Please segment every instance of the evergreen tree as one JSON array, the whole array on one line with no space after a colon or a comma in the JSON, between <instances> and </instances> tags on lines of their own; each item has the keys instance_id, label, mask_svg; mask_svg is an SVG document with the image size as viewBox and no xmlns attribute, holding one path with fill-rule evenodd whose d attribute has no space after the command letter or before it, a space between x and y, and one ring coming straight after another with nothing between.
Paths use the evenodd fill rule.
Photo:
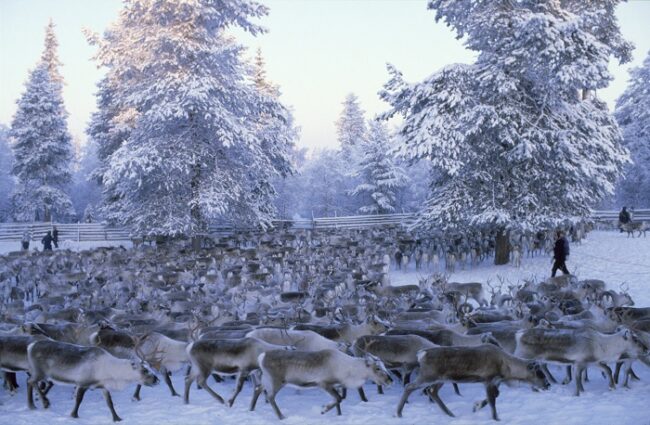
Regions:
<instances>
[{"instance_id":1,"label":"evergreen tree","mask_svg":"<svg viewBox=\"0 0 650 425\"><path fill-rule=\"evenodd\" d=\"M612 54L622 62L629 60L631 46L622 39L619 30L613 10L619 0L604 0L596 2L570 1L510 1L506 0L456 1L430 0L427 6L436 11L436 20L443 20L454 29L469 49L478 53L476 63L450 65L418 84L406 84L400 72L389 66L391 78L380 95L393 106L384 117L402 114L405 119L399 133L402 142L401 153L409 160L429 159L437 178L416 224L421 229L441 227L464 230L474 227L489 227L497 231L497 264L508 262L507 233L510 229L534 230L554 226L571 217L588 217L592 205L610 193L627 157L618 127L605 104L596 98L593 91L607 86L611 78L606 66Z\"/></svg>"},{"instance_id":2,"label":"evergreen tree","mask_svg":"<svg viewBox=\"0 0 650 425\"><path fill-rule=\"evenodd\" d=\"M291 169L287 156L290 132L278 127L290 126L290 113L275 97L263 93L255 86L250 68L241 58L243 48L224 32L229 27L238 27L255 35L263 30L249 20L267 14L267 8L253 1L173 0L127 0L118 22L102 39L93 39L99 46L98 61L108 68L108 79L100 89L99 110L89 131L98 142L98 153L102 165L96 174L104 185L105 209L113 220L133 227L136 232L154 235L198 235L206 231L210 220L218 218L268 226L274 213L272 199L275 193L270 177L286 175Z\"/></svg>"},{"instance_id":3,"label":"evergreen tree","mask_svg":"<svg viewBox=\"0 0 650 425\"><path fill-rule=\"evenodd\" d=\"M626 167L625 178L619 183L618 192L619 203L630 206L643 207L650 207L650 51L644 61L642 66L630 70L630 81L627 88L617 101L616 105L615 116L623 132L625 146L629 149L632 163Z\"/></svg>"},{"instance_id":4,"label":"evergreen tree","mask_svg":"<svg viewBox=\"0 0 650 425\"><path fill-rule=\"evenodd\" d=\"M46 28L45 43L45 47L41 57L41 61L46 64L52 81L62 85L65 84L62 76L60 73L59 68L62 64L58 57L58 41L54 32L54 28L55 26L51 18Z\"/></svg>"},{"instance_id":5,"label":"evergreen tree","mask_svg":"<svg viewBox=\"0 0 650 425\"><path fill-rule=\"evenodd\" d=\"M71 137L68 133L66 119L67 115L62 103L60 84L52 81L46 63L40 63L30 74L25 91L17 103L18 108L11 125L12 148L15 160L12 173L18 180L13 199L14 213L17 220L28 220L41 219L48 222L53 212L60 218L74 213L70 199L64 190L70 179L70 167L72 159Z\"/></svg>"},{"instance_id":6,"label":"evergreen tree","mask_svg":"<svg viewBox=\"0 0 650 425\"><path fill-rule=\"evenodd\" d=\"M14 180L10 173L13 165L13 157L9 143L9 128L2 124L0 124L0 195L0 221L6 221L10 215L11 206L10 197L14 189Z\"/></svg>"},{"instance_id":7,"label":"evergreen tree","mask_svg":"<svg viewBox=\"0 0 650 425\"><path fill-rule=\"evenodd\" d=\"M408 180L404 170L397 166L391 153L390 141L385 127L381 122L369 121L369 129L368 140L361 145L363 155L357 167L356 176L360 177L362 182L351 192L352 196L356 196L360 194L367 194L371 202L358 208L360 213L383 214L394 212L396 208L396 192L405 186Z\"/></svg>"},{"instance_id":8,"label":"evergreen tree","mask_svg":"<svg viewBox=\"0 0 650 425\"><path fill-rule=\"evenodd\" d=\"M367 129L365 123L364 111L360 107L358 99L356 95L350 93L343 103L343 109L339 118L336 123L338 139L343 156L349 158L349 154L356 155L357 151L355 148L361 146L366 139Z\"/></svg>"}]
</instances>

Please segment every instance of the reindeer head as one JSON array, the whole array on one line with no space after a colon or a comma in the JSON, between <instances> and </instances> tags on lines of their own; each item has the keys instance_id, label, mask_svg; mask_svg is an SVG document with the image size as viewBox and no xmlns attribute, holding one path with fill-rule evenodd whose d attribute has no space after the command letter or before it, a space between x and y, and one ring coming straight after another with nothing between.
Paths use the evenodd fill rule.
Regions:
<instances>
[{"instance_id":1,"label":"reindeer head","mask_svg":"<svg viewBox=\"0 0 650 425\"><path fill-rule=\"evenodd\" d=\"M364 356L365 366L369 369L370 373L370 379L378 385L386 386L391 385L393 381L383 362L377 357L367 352Z\"/></svg>"}]
</instances>

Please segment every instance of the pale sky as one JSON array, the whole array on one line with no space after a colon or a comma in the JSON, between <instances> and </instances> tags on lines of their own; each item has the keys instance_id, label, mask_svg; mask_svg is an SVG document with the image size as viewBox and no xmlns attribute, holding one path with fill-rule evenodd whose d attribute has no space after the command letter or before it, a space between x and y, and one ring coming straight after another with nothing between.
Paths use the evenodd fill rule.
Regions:
<instances>
[{"instance_id":1,"label":"pale sky","mask_svg":"<svg viewBox=\"0 0 650 425\"><path fill-rule=\"evenodd\" d=\"M270 8L270 15L260 21L270 32L255 38L246 35L239 40L250 48L251 57L257 47L261 47L266 60L268 78L281 86L283 102L292 108L302 135L297 145L310 148L337 147L335 123L342 108L341 103L349 92L356 93L369 117L388 108L376 95L388 78L384 65L389 61L403 72L408 81L419 81L444 66L456 62L470 62L473 56L443 23L435 23L434 12L426 10L426 0L263 0ZM85 130L90 114L95 108L95 85L102 75L91 59L95 48L88 45L82 33L84 27L100 33L116 18L121 5L120 0L0 0L0 122L9 126L29 71L39 60L43 48L44 30L50 17L54 20L59 44L59 58L64 63L61 72L67 84L64 89L64 101L69 114L69 128L74 137L81 141L85 140ZM627 84L629 66L639 66L650 49L650 1L634 0L620 6L617 12L624 36L636 45L633 63L623 66L613 63L610 67L615 79L609 87L598 94L612 106Z\"/></svg>"}]
</instances>

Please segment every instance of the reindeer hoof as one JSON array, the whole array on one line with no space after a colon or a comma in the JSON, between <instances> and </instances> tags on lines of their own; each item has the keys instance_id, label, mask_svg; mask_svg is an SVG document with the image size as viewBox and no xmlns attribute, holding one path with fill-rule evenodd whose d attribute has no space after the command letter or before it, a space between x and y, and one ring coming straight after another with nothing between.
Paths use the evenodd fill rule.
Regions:
<instances>
[{"instance_id":1,"label":"reindeer hoof","mask_svg":"<svg viewBox=\"0 0 650 425\"><path fill-rule=\"evenodd\" d=\"M230 399L232 400L228 400L228 407L232 407L234 403L234 399Z\"/></svg>"},{"instance_id":2,"label":"reindeer hoof","mask_svg":"<svg viewBox=\"0 0 650 425\"><path fill-rule=\"evenodd\" d=\"M132 397L132 401L134 402L138 402L142 400L141 399L140 397L133 396L135 397Z\"/></svg>"},{"instance_id":3,"label":"reindeer hoof","mask_svg":"<svg viewBox=\"0 0 650 425\"><path fill-rule=\"evenodd\" d=\"M115 416L114 418L113 416L113 421L116 422L122 421L122 420L119 416Z\"/></svg>"}]
</instances>

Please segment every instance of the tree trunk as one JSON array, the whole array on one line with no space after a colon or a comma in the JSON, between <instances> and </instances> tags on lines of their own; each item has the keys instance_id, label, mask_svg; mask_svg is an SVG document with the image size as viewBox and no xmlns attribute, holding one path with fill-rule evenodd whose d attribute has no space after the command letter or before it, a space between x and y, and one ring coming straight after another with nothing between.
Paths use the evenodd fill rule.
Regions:
<instances>
[{"instance_id":1,"label":"tree trunk","mask_svg":"<svg viewBox=\"0 0 650 425\"><path fill-rule=\"evenodd\" d=\"M193 175L190 183L191 187L192 205L190 213L194 223L195 232L199 232L192 235L191 244L193 250L200 250L202 246L203 235L199 234L208 228L203 221L201 216L201 212L197 204L197 201L200 195L199 192L201 174L200 166L198 163L193 165Z\"/></svg>"},{"instance_id":2,"label":"tree trunk","mask_svg":"<svg viewBox=\"0 0 650 425\"><path fill-rule=\"evenodd\" d=\"M497 232L496 238L495 253L495 265L503 265L509 263L509 252L510 254L509 237L508 232L502 229Z\"/></svg>"}]
</instances>

